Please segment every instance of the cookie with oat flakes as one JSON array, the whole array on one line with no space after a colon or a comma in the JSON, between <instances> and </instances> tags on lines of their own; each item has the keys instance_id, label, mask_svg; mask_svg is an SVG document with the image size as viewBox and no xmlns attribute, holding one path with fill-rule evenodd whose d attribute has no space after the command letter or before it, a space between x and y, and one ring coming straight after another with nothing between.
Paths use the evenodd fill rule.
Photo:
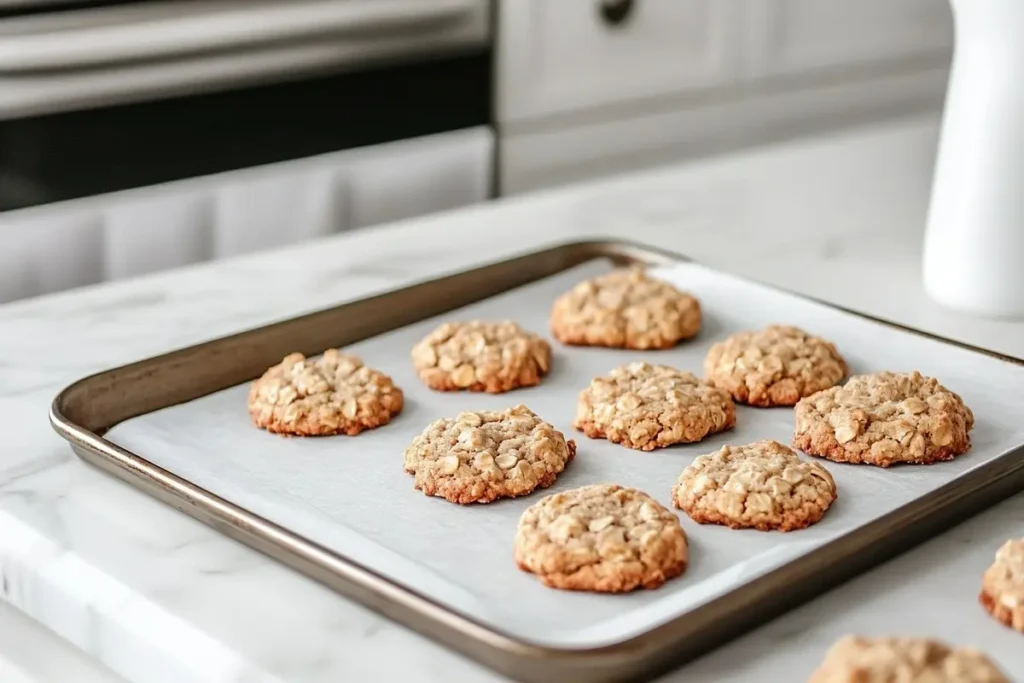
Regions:
<instances>
[{"instance_id":1,"label":"cookie with oat flakes","mask_svg":"<svg viewBox=\"0 0 1024 683\"><path fill-rule=\"evenodd\" d=\"M560 589L614 593L628 592L640 588L653 589L684 572L688 558L687 538L676 515L640 490L609 484L597 484L557 493L545 497L524 511L519 521L514 542L514 558L520 569L533 573L547 586Z\"/></svg>"},{"instance_id":2,"label":"cookie with oat flakes","mask_svg":"<svg viewBox=\"0 0 1024 683\"><path fill-rule=\"evenodd\" d=\"M982 588L979 599L984 608L995 618L1011 628L1024 633L1024 538L1006 541L998 550L993 563L985 572L982 579Z\"/></svg>"},{"instance_id":3,"label":"cookie with oat flakes","mask_svg":"<svg viewBox=\"0 0 1024 683\"><path fill-rule=\"evenodd\" d=\"M650 277L640 268L618 270L580 283L555 301L550 318L552 333L563 344L636 349L666 349L696 335L701 328L701 309L697 299L677 289L667 282Z\"/></svg>"},{"instance_id":4,"label":"cookie with oat flakes","mask_svg":"<svg viewBox=\"0 0 1024 683\"><path fill-rule=\"evenodd\" d=\"M808 683L898 682L903 683L1009 683L1009 679L982 653L972 648L952 648L940 641L922 638L871 638L848 636L835 643L828 651L821 665L811 676Z\"/></svg>"},{"instance_id":5,"label":"cookie with oat flakes","mask_svg":"<svg viewBox=\"0 0 1024 683\"><path fill-rule=\"evenodd\" d=\"M668 366L637 362L614 369L608 376L593 379L589 387L579 394L574 426L592 438L604 438L631 448L648 451L678 443L695 442L735 426L735 405L726 391L712 387L691 374Z\"/></svg>"},{"instance_id":6,"label":"cookie with oat flakes","mask_svg":"<svg viewBox=\"0 0 1024 683\"><path fill-rule=\"evenodd\" d=\"M329 348L320 358L310 359L299 353L290 354L251 385L248 397L248 408L255 425L268 431L287 435L318 436L341 434L352 435L387 424L403 407L403 393L386 374L365 366L358 357Z\"/></svg>"},{"instance_id":7,"label":"cookie with oat flakes","mask_svg":"<svg viewBox=\"0 0 1024 683\"><path fill-rule=\"evenodd\" d=\"M845 385L824 390L799 401L795 409L795 428L793 446L807 453L835 461L886 467L899 463L926 464L952 459L970 449L969 433L974 423L974 415L958 395L942 386L937 380L915 372L909 373L882 372L852 377Z\"/></svg>"},{"instance_id":8,"label":"cookie with oat flakes","mask_svg":"<svg viewBox=\"0 0 1024 683\"><path fill-rule=\"evenodd\" d=\"M512 321L496 322L471 321L445 323L438 327L412 348L412 360L418 375L430 388L441 391L455 391L462 390L493 393L502 393L518 388L538 385L551 366L551 348L549 343L537 335L524 330Z\"/></svg>"},{"instance_id":9,"label":"cookie with oat flakes","mask_svg":"<svg viewBox=\"0 0 1024 683\"><path fill-rule=\"evenodd\" d=\"M437 420L416 437L404 452L404 470L415 477L415 488L430 496L437 496L458 504L488 503L500 498L510 498L527 495L536 489L550 486L573 458L576 450L575 443L523 405L500 411L464 412L455 417Z\"/></svg>"},{"instance_id":10,"label":"cookie with oat flakes","mask_svg":"<svg viewBox=\"0 0 1024 683\"><path fill-rule=\"evenodd\" d=\"M819 521L837 497L837 487L831 474L818 463L801 460L794 451L776 441L766 440L743 446L726 446L716 452L698 457L684 470L672 492L674 504L684 510L695 522L726 525L732 528L753 528L763 531L775 530L790 531L805 528Z\"/></svg>"},{"instance_id":11,"label":"cookie with oat flakes","mask_svg":"<svg viewBox=\"0 0 1024 683\"><path fill-rule=\"evenodd\" d=\"M762 330L741 332L713 345L707 354L704 365L705 377L709 383L728 390L736 402L762 407L795 405L799 399L835 385L845 377L848 370L846 362L831 342L793 326L772 325Z\"/></svg>"}]
</instances>

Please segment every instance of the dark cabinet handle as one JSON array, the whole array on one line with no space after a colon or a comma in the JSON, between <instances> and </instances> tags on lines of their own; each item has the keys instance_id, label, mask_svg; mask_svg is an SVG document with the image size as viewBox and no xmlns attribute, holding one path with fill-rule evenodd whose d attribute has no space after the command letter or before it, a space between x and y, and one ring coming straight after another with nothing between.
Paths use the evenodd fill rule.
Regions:
<instances>
[{"instance_id":1,"label":"dark cabinet handle","mask_svg":"<svg viewBox=\"0 0 1024 683\"><path fill-rule=\"evenodd\" d=\"M635 0L599 0L598 5L599 13L607 26L614 27L618 27L624 25L628 21L632 14L636 3Z\"/></svg>"}]
</instances>

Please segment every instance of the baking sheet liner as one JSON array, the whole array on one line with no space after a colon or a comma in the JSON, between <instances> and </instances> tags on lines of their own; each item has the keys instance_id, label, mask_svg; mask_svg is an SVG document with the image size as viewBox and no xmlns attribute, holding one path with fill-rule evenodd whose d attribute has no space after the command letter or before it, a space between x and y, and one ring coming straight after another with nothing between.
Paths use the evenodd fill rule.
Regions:
<instances>
[{"instance_id":1,"label":"baking sheet liner","mask_svg":"<svg viewBox=\"0 0 1024 683\"><path fill-rule=\"evenodd\" d=\"M417 379L408 354L414 343L445 320L510 319L549 338L548 315L553 299L580 280L611 270L610 262L600 259L476 304L349 346L370 365L390 374L405 393L405 409L390 425L355 437L283 438L254 428L246 409L247 384L126 421L108 431L106 438L186 480L472 618L522 640L551 648L595 647L624 640L681 615L799 557L1009 451L1024 443L1024 368L882 325L688 262L650 270L699 297L706 317L700 336L671 350L646 352L564 347L554 342L553 370L540 386L500 395L431 392ZM592 378L624 363L640 360L667 364L702 375L702 361L711 343L735 332L775 323L794 324L834 340L856 374L886 369L930 373L962 396L977 416L971 452L953 461L926 467L895 467L888 470L823 462L838 482L839 498L820 523L808 529L784 534L700 526L678 511L690 541L691 564L685 574L658 589L614 596L545 589L532 575L519 571L512 560L512 539L521 511L547 493L596 482L612 482L640 488L671 508L670 488L694 457L725 445L770 438L789 444L793 428L793 410L738 407L736 429L698 443L644 453L586 437L571 428L577 394ZM460 506L414 491L412 477L403 472L402 450L430 421L466 410L500 409L522 402L578 442L578 455L550 490L486 505Z\"/></svg>"}]
</instances>

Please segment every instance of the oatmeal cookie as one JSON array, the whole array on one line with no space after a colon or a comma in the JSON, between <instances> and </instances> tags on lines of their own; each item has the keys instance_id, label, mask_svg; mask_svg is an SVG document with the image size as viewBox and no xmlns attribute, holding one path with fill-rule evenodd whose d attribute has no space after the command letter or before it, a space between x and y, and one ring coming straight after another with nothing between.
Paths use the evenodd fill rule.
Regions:
<instances>
[{"instance_id":1,"label":"oatmeal cookie","mask_svg":"<svg viewBox=\"0 0 1024 683\"><path fill-rule=\"evenodd\" d=\"M579 394L574 427L592 438L604 438L631 448L648 451L678 443L697 442L710 435L733 427L735 423L735 405L726 391L711 387L690 373L667 366L638 362L616 368L606 377L595 378L587 389Z\"/></svg>"},{"instance_id":2,"label":"oatmeal cookie","mask_svg":"<svg viewBox=\"0 0 1024 683\"><path fill-rule=\"evenodd\" d=\"M680 291L667 282L648 277L641 268L616 270L609 274L582 282L556 300L551 313L551 329L556 339L565 344L637 349L666 349L697 334L701 325L701 309L697 299Z\"/></svg>"},{"instance_id":3,"label":"oatmeal cookie","mask_svg":"<svg viewBox=\"0 0 1024 683\"><path fill-rule=\"evenodd\" d=\"M982 653L972 648L952 648L940 641L921 638L871 638L848 636L840 640L829 649L821 665L811 676L807 683L1009 683L1009 679Z\"/></svg>"},{"instance_id":4,"label":"oatmeal cookie","mask_svg":"<svg viewBox=\"0 0 1024 683\"><path fill-rule=\"evenodd\" d=\"M316 436L340 434L355 435L362 431L387 424L403 408L403 394L387 375L365 366L358 357L330 349L317 359L308 359L300 353L290 354L251 385L248 397L248 408L255 425L274 433L304 436Z\"/></svg>"},{"instance_id":5,"label":"oatmeal cookie","mask_svg":"<svg viewBox=\"0 0 1024 683\"><path fill-rule=\"evenodd\" d=\"M575 443L523 405L501 411L466 412L455 417L437 420L416 437L404 453L404 470L415 476L415 488L430 496L437 496L458 504L488 503L500 498L511 498L529 494L536 489L550 487L575 455Z\"/></svg>"},{"instance_id":6,"label":"oatmeal cookie","mask_svg":"<svg viewBox=\"0 0 1024 683\"><path fill-rule=\"evenodd\" d=\"M419 377L432 389L443 391L463 390L493 393L501 393L518 388L537 385L549 370L551 363L551 348L548 342L511 321L497 322L472 321L468 322L442 324L412 348L412 360Z\"/></svg>"},{"instance_id":7,"label":"oatmeal cookie","mask_svg":"<svg viewBox=\"0 0 1024 683\"><path fill-rule=\"evenodd\" d=\"M846 362L832 343L792 326L772 325L763 330L741 332L713 345L706 356L704 367L707 381L728 391L737 402L762 407L795 405L799 399L835 385L844 378L848 370Z\"/></svg>"},{"instance_id":8,"label":"oatmeal cookie","mask_svg":"<svg viewBox=\"0 0 1024 683\"><path fill-rule=\"evenodd\" d=\"M830 388L799 401L795 410L796 425L793 446L807 453L839 462L860 463L886 467L899 463L928 464L954 458L970 449L969 433L974 423L973 413L958 396L934 380L915 371L909 374L886 372L852 377L844 386Z\"/></svg>"},{"instance_id":9,"label":"oatmeal cookie","mask_svg":"<svg viewBox=\"0 0 1024 683\"><path fill-rule=\"evenodd\" d=\"M789 448L775 441L766 440L743 446L726 446L711 454L700 456L684 470L672 492L674 503L698 523L720 524L734 528L755 528L762 531L774 530L789 531L806 528L820 520L837 496L836 484L830 473L818 463L804 461Z\"/></svg>"},{"instance_id":10,"label":"oatmeal cookie","mask_svg":"<svg viewBox=\"0 0 1024 683\"><path fill-rule=\"evenodd\" d=\"M1014 540L1009 540L997 551L994 562L983 575L980 601L984 607L993 617L1016 630L1024 634L1024 538Z\"/></svg>"},{"instance_id":11,"label":"oatmeal cookie","mask_svg":"<svg viewBox=\"0 0 1024 683\"><path fill-rule=\"evenodd\" d=\"M616 593L642 588L653 589L684 572L688 560L687 539L676 515L643 492L617 485L597 484L548 495L524 511L519 521L514 544L514 558L520 569L533 573L547 586L560 589Z\"/></svg>"}]
</instances>

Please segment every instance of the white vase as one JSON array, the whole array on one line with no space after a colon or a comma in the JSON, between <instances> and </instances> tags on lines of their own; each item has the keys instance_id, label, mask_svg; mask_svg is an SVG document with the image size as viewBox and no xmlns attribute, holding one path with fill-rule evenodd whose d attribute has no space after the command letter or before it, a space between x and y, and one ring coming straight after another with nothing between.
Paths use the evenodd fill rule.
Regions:
<instances>
[{"instance_id":1,"label":"white vase","mask_svg":"<svg viewBox=\"0 0 1024 683\"><path fill-rule=\"evenodd\" d=\"M935 301L952 308L987 316L1024 316L1024 0L951 0L956 32L954 55L941 132L926 233L923 264L925 290Z\"/></svg>"}]
</instances>

